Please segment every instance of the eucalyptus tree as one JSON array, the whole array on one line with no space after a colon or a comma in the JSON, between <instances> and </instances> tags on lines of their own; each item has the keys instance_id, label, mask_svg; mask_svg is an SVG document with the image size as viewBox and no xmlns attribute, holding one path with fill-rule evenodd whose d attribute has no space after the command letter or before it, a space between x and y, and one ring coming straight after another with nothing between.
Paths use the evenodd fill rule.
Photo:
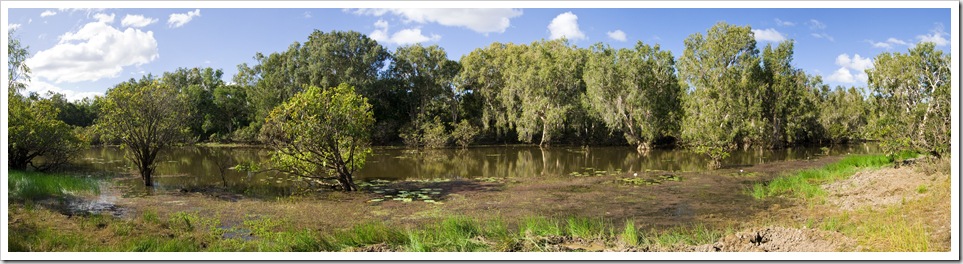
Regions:
<instances>
[{"instance_id":1,"label":"eucalyptus tree","mask_svg":"<svg viewBox=\"0 0 963 264\"><path fill-rule=\"evenodd\" d=\"M254 57L257 62L253 67L243 64L238 66L240 71L234 78L249 89L246 93L255 110L253 126L259 127L272 109L302 91L308 86L327 87L335 87L342 83L346 83L357 88L358 92L378 100L377 95L388 95L377 90L386 86L379 84L386 62L390 56L386 49L374 40L360 33L352 31L339 31L323 32L315 29L304 43L294 42L284 51L265 55L258 52ZM393 109L380 109L375 107L376 116Z\"/></svg>"},{"instance_id":2,"label":"eucalyptus tree","mask_svg":"<svg viewBox=\"0 0 963 264\"><path fill-rule=\"evenodd\" d=\"M217 114L217 110L214 101L214 91L225 84L222 79L223 71L219 69L194 67L196 68L179 68L172 72L166 72L162 75L161 80L165 85L175 89L187 99L188 103L188 111L192 114L185 120L191 130L191 136L198 140L208 140L211 135L223 131L217 131L216 123L221 122L221 115Z\"/></svg>"},{"instance_id":3,"label":"eucalyptus tree","mask_svg":"<svg viewBox=\"0 0 963 264\"><path fill-rule=\"evenodd\" d=\"M845 143L862 138L863 129L866 125L869 108L860 90L855 87L848 88L837 86L835 89L823 91L820 109L819 122L822 129L824 129L824 138L828 140L832 143Z\"/></svg>"},{"instance_id":4,"label":"eucalyptus tree","mask_svg":"<svg viewBox=\"0 0 963 264\"><path fill-rule=\"evenodd\" d=\"M756 120L762 120L767 132L760 135L760 141L766 146L779 148L787 145L791 145L814 140L819 136L819 106L815 96L817 87L809 87L809 78L815 78L806 75L801 69L796 68L792 65L794 41L782 41L775 49L771 44L766 46L762 53L762 86L764 90L762 94L762 108L752 118Z\"/></svg>"},{"instance_id":5,"label":"eucalyptus tree","mask_svg":"<svg viewBox=\"0 0 963 264\"><path fill-rule=\"evenodd\" d=\"M8 93L11 94L17 93L26 88L26 84L30 81L30 68L24 63L29 55L28 47L22 45L19 38L14 36L15 30L9 30L8 33L8 86Z\"/></svg>"},{"instance_id":6,"label":"eucalyptus tree","mask_svg":"<svg viewBox=\"0 0 963 264\"><path fill-rule=\"evenodd\" d=\"M513 55L507 53L513 50L515 45L510 43L506 44L495 42L484 48L477 48L460 59L461 70L458 76L465 88L471 90L473 95L477 96L480 102L481 120L482 127L487 130L494 130L497 136L505 134L509 128L508 115L508 110L501 100L501 94L506 85L508 61Z\"/></svg>"},{"instance_id":7,"label":"eucalyptus tree","mask_svg":"<svg viewBox=\"0 0 963 264\"><path fill-rule=\"evenodd\" d=\"M539 146L545 146L551 142L553 135L562 130L570 113L578 104L579 95L584 91L584 84L581 79L584 62L583 53L569 44L566 39L547 41L537 41L527 46L513 46L514 51L509 51L506 55L512 56L507 59L507 76L504 89L499 94L502 104L506 106L509 125L514 127L520 141L531 143L536 135L540 136Z\"/></svg>"},{"instance_id":8,"label":"eucalyptus tree","mask_svg":"<svg viewBox=\"0 0 963 264\"><path fill-rule=\"evenodd\" d=\"M414 119L419 116L434 115L431 111L449 112L447 100L453 97L455 93L453 86L454 79L460 68L457 62L449 60L444 49L436 45L426 47L419 44L398 47L392 56L391 76L399 80L403 90L408 91L410 96L409 115ZM446 107L439 109L431 109L432 103L444 101L435 106Z\"/></svg>"},{"instance_id":9,"label":"eucalyptus tree","mask_svg":"<svg viewBox=\"0 0 963 264\"><path fill-rule=\"evenodd\" d=\"M708 30L705 35L698 33L689 36L685 41L685 50L678 63L681 86L686 87L688 93L683 102L685 113L682 124L682 140L696 151L709 155L713 161L711 167L721 166L721 160L729 155L729 152L741 144L746 147L752 144L752 135L761 133L764 125L751 118L750 114L761 107L761 101L756 99L759 92L758 86L759 58L755 40L749 27L740 27L720 22Z\"/></svg>"},{"instance_id":10,"label":"eucalyptus tree","mask_svg":"<svg viewBox=\"0 0 963 264\"><path fill-rule=\"evenodd\" d=\"M132 80L120 84L108 90L101 114L96 124L106 137L119 140L127 158L135 165L146 186L153 186L152 177L156 167L156 162L161 152L175 144L183 141L189 133L190 127L184 121L190 117L189 104L186 97L179 93L176 88L154 79L149 75L138 81Z\"/></svg>"},{"instance_id":11,"label":"eucalyptus tree","mask_svg":"<svg viewBox=\"0 0 963 264\"><path fill-rule=\"evenodd\" d=\"M353 87L346 84L342 84L336 87L326 89L310 86L273 110L265 121L260 133L261 140L274 150L271 161L276 169L301 177L313 179L336 179L344 191L354 191L359 189L353 181L353 173L364 166L366 158L371 153L370 144L371 130L374 120L370 105L364 97L355 92Z\"/></svg>"},{"instance_id":12,"label":"eucalyptus tree","mask_svg":"<svg viewBox=\"0 0 963 264\"><path fill-rule=\"evenodd\" d=\"M889 151L893 152L905 149L926 152L939 156L949 151L951 132L951 88L950 55L936 49L933 43L921 43L909 49L907 53L882 53L874 58L873 68L866 70L869 78L868 84L878 104L876 112L879 116L877 131Z\"/></svg>"},{"instance_id":13,"label":"eucalyptus tree","mask_svg":"<svg viewBox=\"0 0 963 264\"><path fill-rule=\"evenodd\" d=\"M639 152L647 152L654 140L667 136L673 136L677 133L682 112L681 101L682 91L675 73L674 60L671 52L661 50L659 46L650 46L639 41L633 49L615 49L600 43L593 46L587 62L583 78L586 85L586 95L590 112L599 117L609 129L622 132L629 143L637 146Z\"/></svg>"}]
</instances>

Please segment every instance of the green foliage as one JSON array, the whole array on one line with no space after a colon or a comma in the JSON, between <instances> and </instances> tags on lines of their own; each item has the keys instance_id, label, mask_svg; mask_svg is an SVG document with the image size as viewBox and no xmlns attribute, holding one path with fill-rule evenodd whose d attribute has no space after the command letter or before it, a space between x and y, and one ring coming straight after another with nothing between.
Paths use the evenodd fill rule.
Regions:
<instances>
[{"instance_id":1,"label":"green foliage","mask_svg":"<svg viewBox=\"0 0 963 264\"><path fill-rule=\"evenodd\" d=\"M61 197L68 194L89 193L99 194L99 184L97 180L81 176L33 172L28 172L16 170L10 170L8 174L9 175L8 182L10 198L22 200L34 200L51 197Z\"/></svg>"},{"instance_id":2,"label":"green foliage","mask_svg":"<svg viewBox=\"0 0 963 264\"><path fill-rule=\"evenodd\" d=\"M458 145L464 148L471 144L474 140L476 136L480 133L480 129L471 124L468 120L463 120L457 124L451 134L452 138L454 138L457 144Z\"/></svg>"},{"instance_id":3,"label":"green foliage","mask_svg":"<svg viewBox=\"0 0 963 264\"><path fill-rule=\"evenodd\" d=\"M27 98L15 93L9 93L8 98L8 133L9 137L7 161L10 169L25 170L29 166L42 171L61 165L69 161L71 155L83 147L83 143L70 126L56 118L58 111L49 99ZM43 162L38 162L38 158L42 158Z\"/></svg>"},{"instance_id":4,"label":"green foliage","mask_svg":"<svg viewBox=\"0 0 963 264\"><path fill-rule=\"evenodd\" d=\"M678 64L680 79L683 87L688 87L689 93L682 102L686 113L682 123L682 140L688 145L694 147L696 152L708 154L717 164L730 151L739 145L751 144L751 136L761 132L750 116L754 108L761 107L759 100L750 100L758 96L755 75L759 70L759 58L755 40L749 27L741 27L718 22L704 35L698 33L691 35L685 40L685 50Z\"/></svg>"},{"instance_id":5,"label":"green foliage","mask_svg":"<svg viewBox=\"0 0 963 264\"><path fill-rule=\"evenodd\" d=\"M882 53L873 59L874 67L866 71L869 77L868 84L876 103L876 113L878 117L876 128L877 135L882 141L888 152L894 152L905 149L941 155L949 151L951 132L951 96L950 55L936 49L933 43L921 43L908 50L907 54L899 53Z\"/></svg>"},{"instance_id":6,"label":"green foliage","mask_svg":"<svg viewBox=\"0 0 963 264\"><path fill-rule=\"evenodd\" d=\"M379 85L378 77L389 56L387 50L372 39L360 33L352 31L339 31L323 32L315 29L304 43L293 42L286 51L265 55L258 53L254 56L258 63L252 67L243 64L238 66L239 72L234 78L237 83L248 89L246 95L252 107L253 120L251 124L257 131L273 109L291 98L309 86L322 87L334 87L344 83L357 88L360 94L377 102L390 100L395 94L386 89L390 86ZM383 109L376 109L379 115L389 113Z\"/></svg>"},{"instance_id":7,"label":"green foliage","mask_svg":"<svg viewBox=\"0 0 963 264\"><path fill-rule=\"evenodd\" d=\"M151 76L147 76L138 81L132 80L120 84L109 90L101 110L103 114L98 120L97 126L106 137L120 140L129 160L136 165L139 173L147 186L152 186L152 175L156 167L155 161L162 150L182 141L189 132L189 127L183 122L191 115L188 111L188 100L173 87L155 80Z\"/></svg>"},{"instance_id":8,"label":"green foliage","mask_svg":"<svg viewBox=\"0 0 963 264\"><path fill-rule=\"evenodd\" d=\"M345 191L357 190L357 186L353 182L352 173L362 167L371 151L369 143L374 118L366 98L356 93L353 87L346 84L324 90L317 87L309 87L272 111L266 120L260 134L260 139L274 150L271 160L275 168L302 177L326 179L336 178Z\"/></svg>"},{"instance_id":9,"label":"green foliage","mask_svg":"<svg viewBox=\"0 0 963 264\"><path fill-rule=\"evenodd\" d=\"M635 49L622 49L614 50L607 45L597 44L592 47L592 52L587 60L583 78L586 84L586 95L590 112L600 118L609 129L623 132L629 144L635 145L642 151L648 148L654 140L668 136L676 136L679 128L679 123L682 113L680 98L683 94L675 74L675 63L671 52L661 50L657 44L653 47L641 42L636 43Z\"/></svg>"},{"instance_id":10,"label":"green foliage","mask_svg":"<svg viewBox=\"0 0 963 264\"><path fill-rule=\"evenodd\" d=\"M870 113L868 104L859 90L854 87L846 89L839 87L831 91L823 91L823 97L819 120L821 126L824 130L825 138L833 142L841 143L863 138L864 130L867 124L867 117Z\"/></svg>"},{"instance_id":11,"label":"green foliage","mask_svg":"<svg viewBox=\"0 0 963 264\"><path fill-rule=\"evenodd\" d=\"M412 128L410 127L402 130L401 136L407 146L412 147L422 146L426 148L441 148L446 146L452 135L447 132L445 126L437 115L431 122L424 121L416 128ZM418 123L411 123L412 127Z\"/></svg>"},{"instance_id":12,"label":"green foliage","mask_svg":"<svg viewBox=\"0 0 963 264\"><path fill-rule=\"evenodd\" d=\"M8 30L8 80L8 94L11 95L18 93L26 88L26 83L30 82L30 68L24 63L29 55L28 47L22 45L19 38L14 36L15 30Z\"/></svg>"}]
</instances>

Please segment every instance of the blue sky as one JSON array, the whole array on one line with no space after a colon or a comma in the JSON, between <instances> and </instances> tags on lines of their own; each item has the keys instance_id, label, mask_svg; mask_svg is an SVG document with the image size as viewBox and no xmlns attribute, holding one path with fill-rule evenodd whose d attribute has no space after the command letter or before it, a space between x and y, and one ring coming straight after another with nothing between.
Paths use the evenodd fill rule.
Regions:
<instances>
[{"instance_id":1,"label":"blue sky","mask_svg":"<svg viewBox=\"0 0 963 264\"><path fill-rule=\"evenodd\" d=\"M600 42L607 43L617 48L630 47L640 40L648 44L658 44L678 58L683 52L683 40L691 34L704 32L719 20L738 25L750 25L755 31L760 50L768 43L791 39L796 42L794 64L808 73L822 75L825 82L833 86L865 86L864 70L872 65L872 58L882 52L903 52L920 41L935 42L939 49L950 52L951 9L589 9L575 8L553 9L298 9L291 8L265 9L180 8L168 9L30 9L10 8L6 29L16 28L16 36L30 48L31 56L27 63L33 70L33 81L28 91L58 91L74 99L103 93L117 83L149 73L157 75L181 67L208 67L224 69L224 79L230 81L240 63L252 63L255 52L269 53L284 50L295 41L303 42L313 30L353 30L369 35L391 50L410 43L436 44L444 48L452 59L457 60L472 50L496 42L529 43L536 40L564 36L581 48Z\"/></svg>"}]
</instances>

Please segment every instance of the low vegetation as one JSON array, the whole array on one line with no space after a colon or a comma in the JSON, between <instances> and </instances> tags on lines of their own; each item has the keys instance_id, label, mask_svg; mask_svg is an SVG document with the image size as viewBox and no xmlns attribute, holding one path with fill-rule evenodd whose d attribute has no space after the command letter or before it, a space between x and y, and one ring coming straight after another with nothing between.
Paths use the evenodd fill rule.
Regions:
<instances>
[{"instance_id":1,"label":"low vegetation","mask_svg":"<svg viewBox=\"0 0 963 264\"><path fill-rule=\"evenodd\" d=\"M540 217L524 219L517 223L509 223L499 220L481 221L461 216L450 216L435 223L413 228L394 227L375 222L362 223L347 229L321 232L297 228L282 218L252 216L238 225L230 226L220 222L217 217L204 216L196 212L178 212L163 218L150 211L128 220L101 215L92 215L70 218L46 209L18 205L10 209L12 217L10 251L125 251L142 252L227 251L307 252L326 251L394 251L429 252L598 250L609 247L666 247L678 245L695 245L711 243L733 231L729 229L718 231L702 225L679 227L666 230L640 230L630 221L621 226L596 218L549 219ZM601 247L595 249L576 246L587 242ZM574 241L571 248L559 248L559 243Z\"/></svg>"},{"instance_id":2,"label":"low vegetation","mask_svg":"<svg viewBox=\"0 0 963 264\"><path fill-rule=\"evenodd\" d=\"M95 194L99 192L99 181L88 176L70 175L65 174L45 173L10 170L8 174L8 189L11 200L36 200L46 198L62 197L71 194L76 194L91 193Z\"/></svg>"}]
</instances>

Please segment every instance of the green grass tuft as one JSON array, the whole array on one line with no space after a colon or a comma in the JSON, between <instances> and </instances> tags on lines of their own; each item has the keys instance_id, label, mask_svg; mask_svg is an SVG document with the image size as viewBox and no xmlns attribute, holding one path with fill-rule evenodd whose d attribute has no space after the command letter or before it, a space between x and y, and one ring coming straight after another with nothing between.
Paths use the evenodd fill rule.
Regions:
<instances>
[{"instance_id":1,"label":"green grass tuft","mask_svg":"<svg viewBox=\"0 0 963 264\"><path fill-rule=\"evenodd\" d=\"M10 169L9 174L8 182L10 198L21 200L33 200L54 197L62 197L66 195L85 193L99 194L99 185L97 180L80 176L62 174L18 171Z\"/></svg>"}]
</instances>

